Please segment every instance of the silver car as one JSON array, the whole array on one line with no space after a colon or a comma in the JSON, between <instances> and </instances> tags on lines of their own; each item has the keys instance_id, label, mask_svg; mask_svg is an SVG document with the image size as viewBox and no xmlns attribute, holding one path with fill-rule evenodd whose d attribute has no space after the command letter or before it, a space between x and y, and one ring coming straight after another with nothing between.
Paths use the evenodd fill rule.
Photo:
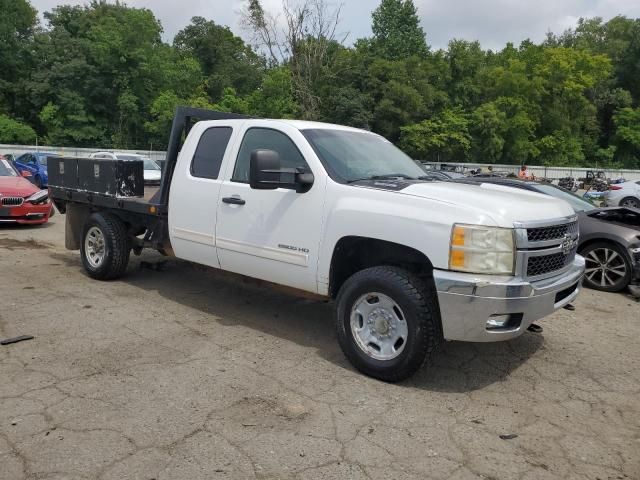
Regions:
<instances>
[{"instance_id":1,"label":"silver car","mask_svg":"<svg viewBox=\"0 0 640 480\"><path fill-rule=\"evenodd\" d=\"M640 181L629 181L624 183L611 185L605 195L605 205L610 206L623 206L640 208Z\"/></svg>"}]
</instances>

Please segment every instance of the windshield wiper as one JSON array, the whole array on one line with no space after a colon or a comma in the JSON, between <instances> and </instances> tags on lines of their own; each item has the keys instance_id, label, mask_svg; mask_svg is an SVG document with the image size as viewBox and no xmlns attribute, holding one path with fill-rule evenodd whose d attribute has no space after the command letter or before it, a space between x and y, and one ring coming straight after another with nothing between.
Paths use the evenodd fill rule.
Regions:
<instances>
[{"instance_id":1,"label":"windshield wiper","mask_svg":"<svg viewBox=\"0 0 640 480\"><path fill-rule=\"evenodd\" d=\"M393 174L376 175L346 181L349 184L361 181L372 180L387 180L402 179L415 180L416 178L405 174L399 173L391 173Z\"/></svg>"}]
</instances>

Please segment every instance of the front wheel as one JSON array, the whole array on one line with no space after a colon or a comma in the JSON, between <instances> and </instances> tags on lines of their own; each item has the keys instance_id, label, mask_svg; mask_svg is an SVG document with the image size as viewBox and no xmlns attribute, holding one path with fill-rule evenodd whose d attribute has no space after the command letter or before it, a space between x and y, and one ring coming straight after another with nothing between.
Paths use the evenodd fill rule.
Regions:
<instances>
[{"instance_id":1,"label":"front wheel","mask_svg":"<svg viewBox=\"0 0 640 480\"><path fill-rule=\"evenodd\" d=\"M101 280L109 280L121 277L126 270L130 256L131 246L126 226L120 219L112 215L107 214L93 213L88 219L85 225L81 245L81 256L83 265L89 276Z\"/></svg>"},{"instance_id":2,"label":"front wheel","mask_svg":"<svg viewBox=\"0 0 640 480\"><path fill-rule=\"evenodd\" d=\"M37 174L34 180L34 183L38 189L42 189L42 180L40 176L38 175Z\"/></svg>"},{"instance_id":3,"label":"front wheel","mask_svg":"<svg viewBox=\"0 0 640 480\"><path fill-rule=\"evenodd\" d=\"M629 284L632 274L631 265L625 253L623 248L616 244L608 242L599 242L590 245L580 252L585 258L585 267L584 285L590 288L602 291L611 292L617 292L622 290Z\"/></svg>"},{"instance_id":4,"label":"front wheel","mask_svg":"<svg viewBox=\"0 0 640 480\"><path fill-rule=\"evenodd\" d=\"M442 337L435 289L430 281L424 281L411 273L400 268L381 266L363 270L350 277L341 288L336 303L336 324L338 339L343 352L355 368L367 375L388 382L397 382L410 377L424 364L440 342Z\"/></svg>"}]
</instances>

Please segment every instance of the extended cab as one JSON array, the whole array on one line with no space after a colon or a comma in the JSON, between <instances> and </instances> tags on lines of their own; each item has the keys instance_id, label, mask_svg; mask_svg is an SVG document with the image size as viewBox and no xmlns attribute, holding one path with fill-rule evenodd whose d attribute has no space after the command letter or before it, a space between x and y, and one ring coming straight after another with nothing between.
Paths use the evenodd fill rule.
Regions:
<instances>
[{"instance_id":1,"label":"extended cab","mask_svg":"<svg viewBox=\"0 0 640 480\"><path fill-rule=\"evenodd\" d=\"M50 193L58 208L66 214L66 247L79 250L87 274L96 279L115 279L125 272L130 253L152 248L183 259L335 299L336 334L343 352L358 370L385 381L403 380L420 368L443 339L477 342L507 340L520 335L533 322L574 301L581 287L585 260L576 254L578 235L575 213L567 203L547 196L505 188L425 181L420 167L383 137L370 132L341 126L301 121L252 119L236 115L182 108L176 112L161 186L153 196L131 197L109 188L87 189L81 171L99 172L97 168L82 168L87 159L49 158Z\"/></svg>"}]
</instances>

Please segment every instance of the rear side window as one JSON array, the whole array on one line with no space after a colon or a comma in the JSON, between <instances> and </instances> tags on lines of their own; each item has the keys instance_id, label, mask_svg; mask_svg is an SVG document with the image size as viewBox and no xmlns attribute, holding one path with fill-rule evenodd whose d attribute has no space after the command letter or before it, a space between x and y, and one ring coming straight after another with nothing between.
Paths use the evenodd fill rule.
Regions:
<instances>
[{"instance_id":1,"label":"rear side window","mask_svg":"<svg viewBox=\"0 0 640 480\"><path fill-rule=\"evenodd\" d=\"M232 133L232 128L228 127L215 127L207 129L202 135L195 152L191 165L191 174L195 177L214 179L218 178L223 158Z\"/></svg>"}]
</instances>

